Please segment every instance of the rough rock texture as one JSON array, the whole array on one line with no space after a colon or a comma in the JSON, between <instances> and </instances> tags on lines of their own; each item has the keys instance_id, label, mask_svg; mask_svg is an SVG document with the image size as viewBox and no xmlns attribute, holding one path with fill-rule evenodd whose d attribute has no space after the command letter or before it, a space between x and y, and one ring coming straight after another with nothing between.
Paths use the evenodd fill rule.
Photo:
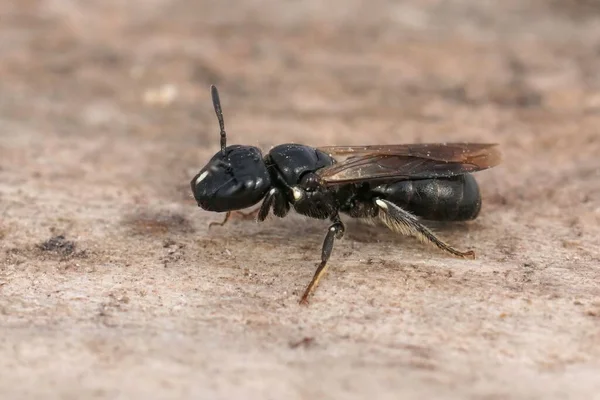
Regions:
<instances>
[{"instance_id":1,"label":"rough rock texture","mask_svg":"<svg viewBox=\"0 0 600 400\"><path fill-rule=\"evenodd\" d=\"M290 1L92 0L3 1L0 8L0 392L2 398L153 398L270 399L361 398L600 399L600 4L594 0L474 1ZM209 232L206 223L223 218L197 209L187 182L218 148L218 128L208 92L209 83L219 84L230 142L269 146L289 141L318 145L455 141L499 142L505 155L503 166L477 174L485 200L481 216L474 223L434 226L441 236L459 248L476 250L476 261L454 259L410 239L393 236L383 229L349 223L347 236L334 250L331 268L307 309L296 302L315 269L326 224L295 217L258 224L238 220Z\"/></svg>"}]
</instances>

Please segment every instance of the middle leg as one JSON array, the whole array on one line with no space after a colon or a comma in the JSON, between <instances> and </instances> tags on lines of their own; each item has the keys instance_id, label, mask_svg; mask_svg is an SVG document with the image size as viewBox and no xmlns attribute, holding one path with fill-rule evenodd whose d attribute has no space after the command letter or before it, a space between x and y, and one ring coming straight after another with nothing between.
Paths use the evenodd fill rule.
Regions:
<instances>
[{"instance_id":1,"label":"middle leg","mask_svg":"<svg viewBox=\"0 0 600 400\"><path fill-rule=\"evenodd\" d=\"M333 223L329 228L323 243L321 262L314 275L311 281L307 287L300 301L300 304L304 305L308 304L308 298L310 295L316 288L320 280L326 271L328 264L327 264L332 252L335 239L341 239L345 233L345 228L338 215L335 215L332 219Z\"/></svg>"}]
</instances>

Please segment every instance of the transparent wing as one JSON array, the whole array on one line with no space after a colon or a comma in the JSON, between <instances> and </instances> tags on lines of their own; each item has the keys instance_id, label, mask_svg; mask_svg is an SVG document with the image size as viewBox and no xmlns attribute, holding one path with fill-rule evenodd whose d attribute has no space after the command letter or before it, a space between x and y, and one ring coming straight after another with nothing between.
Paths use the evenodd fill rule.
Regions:
<instances>
[{"instance_id":1,"label":"transparent wing","mask_svg":"<svg viewBox=\"0 0 600 400\"><path fill-rule=\"evenodd\" d=\"M326 152L336 158L346 156L346 159L316 172L326 185L374 180L395 179L393 180L428 178L445 177L480 171L494 166L500 163L501 156L496 144L462 143L439 143L437 144L422 144L367 146L340 146L320 147L319 150Z\"/></svg>"}]
</instances>

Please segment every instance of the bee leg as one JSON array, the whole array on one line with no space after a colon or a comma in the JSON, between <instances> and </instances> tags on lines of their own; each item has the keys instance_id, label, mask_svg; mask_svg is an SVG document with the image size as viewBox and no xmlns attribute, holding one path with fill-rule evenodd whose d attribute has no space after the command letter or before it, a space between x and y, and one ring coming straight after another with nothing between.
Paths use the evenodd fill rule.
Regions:
<instances>
[{"instance_id":1,"label":"bee leg","mask_svg":"<svg viewBox=\"0 0 600 400\"><path fill-rule=\"evenodd\" d=\"M212 226L218 225L219 226L224 226L228 221L232 213L233 212L229 211L225 214L225 216L222 222L214 222L214 221L209 223L208 226L209 230Z\"/></svg>"},{"instance_id":2,"label":"bee leg","mask_svg":"<svg viewBox=\"0 0 600 400\"><path fill-rule=\"evenodd\" d=\"M318 283L326 271L327 267L327 262L331 255L335 238L340 239L344 236L345 227L337 215L333 219L333 223L329 228L323 243L322 252L322 260L313 277L306 289L300 301L300 304L304 305L308 304L308 298L313 291L315 290Z\"/></svg>"},{"instance_id":3,"label":"bee leg","mask_svg":"<svg viewBox=\"0 0 600 400\"><path fill-rule=\"evenodd\" d=\"M375 199L375 203L379 210L379 216L383 223L392 230L401 234L415 237L422 242L432 244L436 246L441 250L461 258L475 258L475 253L471 251L462 252L445 243L438 238L413 215L394 204L384 199Z\"/></svg>"},{"instance_id":4,"label":"bee leg","mask_svg":"<svg viewBox=\"0 0 600 400\"><path fill-rule=\"evenodd\" d=\"M233 213L236 215L238 215L244 220L251 220L255 218L258 214L260 210L260 208L258 208L254 210L249 212L234 211Z\"/></svg>"},{"instance_id":5,"label":"bee leg","mask_svg":"<svg viewBox=\"0 0 600 400\"><path fill-rule=\"evenodd\" d=\"M216 225L219 226L224 226L229 220L234 215L238 216L239 215L242 220L248 220L256 218L258 222L264 221L272 207L275 215L279 217L283 217L286 216L290 208L289 204L285 199L282 193L277 188L272 188L265 197L260 207L250 212L234 211L228 211L222 222L213 222L209 223L209 228Z\"/></svg>"},{"instance_id":6,"label":"bee leg","mask_svg":"<svg viewBox=\"0 0 600 400\"><path fill-rule=\"evenodd\" d=\"M224 226L232 216L239 216L243 220L247 220L254 219L255 216L259 213L260 209L257 209L246 213L239 211L228 211L225 216L222 222L210 222L208 226L209 226L209 230L212 226L218 225L216 226Z\"/></svg>"},{"instance_id":7,"label":"bee leg","mask_svg":"<svg viewBox=\"0 0 600 400\"><path fill-rule=\"evenodd\" d=\"M257 220L260 222L264 221L267 217L272 207L273 209L273 213L278 217L282 218L286 216L290 209L289 203L285 199L282 192L276 188L272 188L268 193L265 198L258 212Z\"/></svg>"}]
</instances>

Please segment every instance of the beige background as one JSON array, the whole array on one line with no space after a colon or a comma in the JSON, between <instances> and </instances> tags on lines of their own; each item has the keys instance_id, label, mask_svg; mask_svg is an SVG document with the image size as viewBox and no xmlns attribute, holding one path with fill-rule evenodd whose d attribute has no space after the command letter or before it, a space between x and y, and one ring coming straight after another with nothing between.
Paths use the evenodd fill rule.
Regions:
<instances>
[{"instance_id":1,"label":"beige background","mask_svg":"<svg viewBox=\"0 0 600 400\"><path fill-rule=\"evenodd\" d=\"M153 398L276 399L357 398L600 399L600 5L594 0L480 1L318 1L64 0L1 2L0 7L0 391L2 398ZM474 223L435 227L441 236L459 248L476 250L476 261L459 260L381 229L349 224L347 237L335 247L330 268L309 308L299 307L296 301L315 270L327 224L295 217L258 224L238 220L209 232L206 223L223 218L196 208L187 182L218 148L218 130L208 91L209 83L219 84L230 142L269 146L289 141L316 145L460 141L500 142L506 159L503 166L478 174L484 197L483 213Z\"/></svg>"}]
</instances>

